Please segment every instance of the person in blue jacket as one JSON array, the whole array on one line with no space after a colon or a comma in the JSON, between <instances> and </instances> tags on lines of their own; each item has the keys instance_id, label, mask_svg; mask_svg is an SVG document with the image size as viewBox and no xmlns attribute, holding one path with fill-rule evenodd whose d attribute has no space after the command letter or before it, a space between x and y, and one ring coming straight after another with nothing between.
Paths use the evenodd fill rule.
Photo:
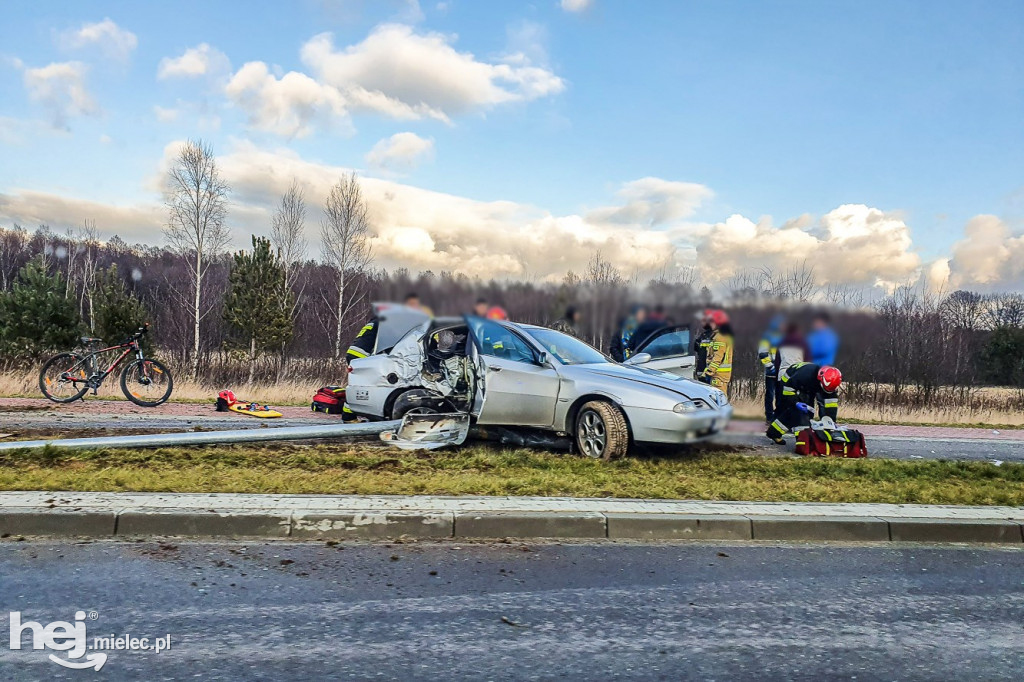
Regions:
<instances>
[{"instance_id":1,"label":"person in blue jacket","mask_svg":"<svg viewBox=\"0 0 1024 682\"><path fill-rule=\"evenodd\" d=\"M807 338L807 343L810 354L810 362L823 366L834 366L839 346L839 338L831 324L831 317L827 312L823 311L816 314L812 322L812 329Z\"/></svg>"}]
</instances>

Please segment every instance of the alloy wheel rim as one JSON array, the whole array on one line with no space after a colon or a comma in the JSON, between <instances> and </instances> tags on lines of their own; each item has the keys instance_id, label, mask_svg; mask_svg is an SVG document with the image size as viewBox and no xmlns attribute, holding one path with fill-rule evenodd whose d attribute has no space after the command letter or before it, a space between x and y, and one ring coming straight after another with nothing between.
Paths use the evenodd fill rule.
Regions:
<instances>
[{"instance_id":1,"label":"alloy wheel rim","mask_svg":"<svg viewBox=\"0 0 1024 682\"><path fill-rule=\"evenodd\" d=\"M604 422L596 412L588 410L581 418L578 429L579 441L584 452L588 457L599 458L603 456L607 443L607 435Z\"/></svg>"}]
</instances>

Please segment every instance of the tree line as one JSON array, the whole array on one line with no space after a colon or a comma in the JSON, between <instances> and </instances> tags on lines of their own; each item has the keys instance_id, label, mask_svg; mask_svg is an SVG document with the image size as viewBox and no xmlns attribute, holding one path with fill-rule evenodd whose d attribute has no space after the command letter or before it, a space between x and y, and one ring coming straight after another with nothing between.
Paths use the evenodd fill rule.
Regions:
<instances>
[{"instance_id":1,"label":"tree line","mask_svg":"<svg viewBox=\"0 0 1024 682\"><path fill-rule=\"evenodd\" d=\"M581 336L606 351L620 319L631 303L661 304L672 323L693 325L697 311L714 304L729 309L737 336L733 389L753 395L761 383L756 341L778 311L800 319L827 305L842 339L839 362L852 394L879 401L882 386L886 395L929 405L939 393L966 392L981 384L1015 386L1024 394L1024 297L1016 293L986 294L960 290L940 296L914 287L901 287L883 298L870 300L867 290L816 286L813 271L803 265L786 272L763 270L740 273L716 295L688 270L648 279L625 278L601 252L594 252L583 272L568 272L560 282L484 281L453 272L386 271L375 266L369 242L371 222L356 174L340 177L321 206L323 218L317 226L308 225L308 202L297 181L278 200L266 237L250 236L250 248L228 253L230 188L221 178L212 151L198 140L183 147L168 174L165 200L168 218L163 244L130 245L117 236L101 242L91 221L59 233L45 225L31 232L18 225L0 229L0 360L7 366L32 364L49 352L75 346L80 333L118 342L146 320L151 323L150 341L165 361L214 385L295 378L336 382L344 376L343 357L349 341L369 315L372 300L400 300L413 290L440 314L467 313L479 297L502 306L517 321L548 325L571 304L582 312ZM322 251L311 255L307 233L318 228Z\"/></svg>"}]
</instances>

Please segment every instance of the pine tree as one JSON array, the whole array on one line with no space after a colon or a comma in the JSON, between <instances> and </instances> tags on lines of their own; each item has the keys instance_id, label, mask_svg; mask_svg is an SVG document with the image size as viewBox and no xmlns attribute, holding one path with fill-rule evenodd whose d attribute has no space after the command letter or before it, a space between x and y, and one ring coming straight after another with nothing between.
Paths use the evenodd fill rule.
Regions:
<instances>
[{"instance_id":1,"label":"pine tree","mask_svg":"<svg viewBox=\"0 0 1024 682\"><path fill-rule=\"evenodd\" d=\"M7 357L37 358L46 352L70 349L76 345L83 326L75 301L67 297L66 286L62 273L49 274L41 257L32 260L19 270L18 276L10 291L0 293L0 346Z\"/></svg>"},{"instance_id":2,"label":"pine tree","mask_svg":"<svg viewBox=\"0 0 1024 682\"><path fill-rule=\"evenodd\" d=\"M148 311L140 300L129 290L115 264L97 273L93 295L93 317L95 334L109 343L118 343L132 334L148 320ZM145 350L149 351L150 345L147 337L143 337L141 341Z\"/></svg>"},{"instance_id":3,"label":"pine tree","mask_svg":"<svg viewBox=\"0 0 1024 682\"><path fill-rule=\"evenodd\" d=\"M285 271L278 255L273 251L269 240L252 236L252 251L240 251L234 254L226 296L224 318L233 327L241 333L249 348L249 384L253 382L257 358L264 352L278 349L292 337L293 323L289 312L291 308L291 294L288 288Z\"/></svg>"}]
</instances>

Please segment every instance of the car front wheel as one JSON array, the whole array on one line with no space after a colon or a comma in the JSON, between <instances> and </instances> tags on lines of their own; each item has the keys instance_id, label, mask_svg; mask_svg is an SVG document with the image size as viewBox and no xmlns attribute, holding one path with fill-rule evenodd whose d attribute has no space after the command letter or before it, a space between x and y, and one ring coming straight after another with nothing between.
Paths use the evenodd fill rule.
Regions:
<instances>
[{"instance_id":1,"label":"car front wheel","mask_svg":"<svg viewBox=\"0 0 1024 682\"><path fill-rule=\"evenodd\" d=\"M577 416L575 431L575 441L580 452L586 456L597 459L610 460L622 457L627 454L629 443L629 435L627 423L621 410L613 404L605 401L592 401L583 405Z\"/></svg>"}]
</instances>

